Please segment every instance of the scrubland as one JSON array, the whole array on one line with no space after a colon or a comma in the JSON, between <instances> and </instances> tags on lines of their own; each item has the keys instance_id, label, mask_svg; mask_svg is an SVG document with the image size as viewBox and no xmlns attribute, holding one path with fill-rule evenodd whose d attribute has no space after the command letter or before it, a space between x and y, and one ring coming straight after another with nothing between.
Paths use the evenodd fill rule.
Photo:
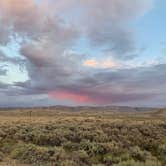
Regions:
<instances>
[{"instance_id":1,"label":"scrubland","mask_svg":"<svg viewBox=\"0 0 166 166\"><path fill-rule=\"evenodd\" d=\"M137 111L132 112L114 111L113 110L107 111L84 110L80 111L45 109L39 109L10 110L0 110L0 166L166 166L166 110L163 109L143 112Z\"/></svg>"}]
</instances>

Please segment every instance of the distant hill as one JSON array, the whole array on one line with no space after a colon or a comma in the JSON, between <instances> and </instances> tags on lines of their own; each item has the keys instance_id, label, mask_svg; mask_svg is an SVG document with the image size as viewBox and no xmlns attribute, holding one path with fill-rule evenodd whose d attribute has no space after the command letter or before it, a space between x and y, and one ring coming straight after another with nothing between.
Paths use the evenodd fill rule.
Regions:
<instances>
[{"instance_id":1,"label":"distant hill","mask_svg":"<svg viewBox=\"0 0 166 166\"><path fill-rule=\"evenodd\" d=\"M33 107L25 108L21 107L15 108L0 108L0 112L2 109L3 111L6 110L14 110L18 109L21 110L30 109L47 110L54 110L71 111L115 111L122 112L120 111L125 112L133 112L138 111L136 112L149 111L153 111L158 110L158 108L142 107L138 107L122 106L74 106L76 107L68 106L52 106L48 107Z\"/></svg>"},{"instance_id":2,"label":"distant hill","mask_svg":"<svg viewBox=\"0 0 166 166\"><path fill-rule=\"evenodd\" d=\"M162 108L164 109L159 109L153 112L152 115L158 117L156 116L161 116L166 118L166 108Z\"/></svg>"}]
</instances>

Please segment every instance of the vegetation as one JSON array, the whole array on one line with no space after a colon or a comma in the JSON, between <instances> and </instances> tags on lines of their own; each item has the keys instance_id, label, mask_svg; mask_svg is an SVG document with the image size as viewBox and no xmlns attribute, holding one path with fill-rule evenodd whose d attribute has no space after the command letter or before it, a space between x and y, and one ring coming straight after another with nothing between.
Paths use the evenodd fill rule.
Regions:
<instances>
[{"instance_id":1,"label":"vegetation","mask_svg":"<svg viewBox=\"0 0 166 166\"><path fill-rule=\"evenodd\" d=\"M26 110L22 111L18 110L14 111L0 111L0 165L6 164L10 161L16 162L18 166L22 164L33 166L92 166L90 165L97 166L166 166L166 125L165 110L160 111L136 112L131 113L129 112L99 111L78 111L78 112L58 110L37 110Z\"/></svg>"}]
</instances>

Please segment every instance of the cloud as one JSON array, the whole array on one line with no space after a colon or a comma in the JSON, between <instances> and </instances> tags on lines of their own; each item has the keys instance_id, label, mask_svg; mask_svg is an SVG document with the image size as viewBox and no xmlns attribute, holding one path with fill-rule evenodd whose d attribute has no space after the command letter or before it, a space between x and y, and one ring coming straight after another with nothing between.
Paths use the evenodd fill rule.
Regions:
<instances>
[{"instance_id":1,"label":"cloud","mask_svg":"<svg viewBox=\"0 0 166 166\"><path fill-rule=\"evenodd\" d=\"M54 92L49 92L49 93L48 95L53 98L57 98L63 100L69 100L69 99L74 102L82 104L80 103L83 103L85 104L86 102L88 105L89 101L90 103L92 102L88 95L78 94L67 91L54 91L56 92L52 91Z\"/></svg>"},{"instance_id":2,"label":"cloud","mask_svg":"<svg viewBox=\"0 0 166 166\"><path fill-rule=\"evenodd\" d=\"M57 104L60 104L60 101L56 101L48 98L47 95L25 95L13 96L9 96L5 94L1 94L0 92L1 103L0 101L0 107L31 107L40 106L38 107L47 106L53 106Z\"/></svg>"},{"instance_id":3,"label":"cloud","mask_svg":"<svg viewBox=\"0 0 166 166\"><path fill-rule=\"evenodd\" d=\"M126 59L135 55L136 49L133 31L129 25L130 22L143 15L152 8L152 0L125 0L113 0L107 1L93 0L89 1L85 0L81 0L77 1L73 0L69 1L59 0L48 3L43 2L36 4L34 0L0 0L0 36L0 43L6 45L11 39L11 35L16 38L21 38L19 54L19 58L0 55L1 62L6 63L23 64L27 71L29 80L25 82L18 82L11 85L0 84L2 88L0 89L1 105L46 105L59 103L104 105L115 104L126 104L140 103L144 104L149 101L153 101L157 98L165 97L166 81L166 65L152 65L147 67L127 68L121 68L117 62L110 58L94 59L89 55L87 60L82 52L72 50L82 36L90 41L90 47L94 49L97 47L102 51L114 52L110 55L118 59L122 58ZM161 103L155 102L159 105Z\"/></svg>"},{"instance_id":4,"label":"cloud","mask_svg":"<svg viewBox=\"0 0 166 166\"><path fill-rule=\"evenodd\" d=\"M134 31L130 26L130 22L142 16L147 12L153 8L153 0L113 0L106 1L96 0L72 0L70 1L62 0L60 1L54 1L55 6L55 10L57 10L57 14L62 13L58 11L64 12L65 17L71 17L75 20L76 24L78 23L82 30L89 40L92 46L96 47L100 47L102 49L114 51L117 58L130 58L135 56L135 51L138 49L135 45Z\"/></svg>"},{"instance_id":5,"label":"cloud","mask_svg":"<svg viewBox=\"0 0 166 166\"><path fill-rule=\"evenodd\" d=\"M10 65L10 63L15 65L19 65L21 69L22 66L23 68L26 62L25 59L24 59L20 57L10 57L5 54L5 53L0 50L0 64L2 64L9 65L6 63L9 63Z\"/></svg>"},{"instance_id":6,"label":"cloud","mask_svg":"<svg viewBox=\"0 0 166 166\"><path fill-rule=\"evenodd\" d=\"M136 1L129 0L125 1L121 0L112 0L104 2L104 3L99 0L94 0L92 1L87 2L86 0L85 5L88 9L86 20L88 19L90 23L87 28L87 32L92 44L98 46L103 47L103 49L114 51L117 58L124 58L133 57L134 59L134 52L139 48L136 48L135 43L134 33L129 24L132 20L139 17L143 15L149 10L151 9L152 5L151 1L145 0L147 1L134 0Z\"/></svg>"},{"instance_id":7,"label":"cloud","mask_svg":"<svg viewBox=\"0 0 166 166\"><path fill-rule=\"evenodd\" d=\"M149 67L141 68L117 70L103 70L95 71L97 70L88 71L88 73L83 73L78 79L74 80L72 75L72 82L64 77L63 82L55 83L52 78L53 83L52 84L48 81L42 86L37 82L38 87L32 87L31 84L23 85L16 85L27 89L29 91L23 91L26 93L33 92L34 94L47 93L50 98L55 98L55 100L66 100L72 102L70 103L75 103L83 105L89 104L98 105L103 105L116 104L118 105L127 103L131 105L136 102L144 104L149 101L154 100L162 95L165 96L165 92L166 84L165 86L166 78L166 72L165 74L166 65L158 65Z\"/></svg>"},{"instance_id":8,"label":"cloud","mask_svg":"<svg viewBox=\"0 0 166 166\"><path fill-rule=\"evenodd\" d=\"M22 1L18 0L14 0L14 2L10 0L0 0L1 21L2 25L9 25L10 29L10 33L6 34L6 39L10 39L11 34L17 37L17 36L23 40L20 44L20 53L25 61L25 66L27 70L29 77L31 81L31 86L41 89L45 87L45 84L49 83L51 86L57 84L61 83L64 77L69 78L74 70L77 74L77 70L76 72L74 68L80 65L77 63L80 56L70 52L70 49L77 38L78 40L78 32L71 24L67 24L61 19L52 13L47 7L44 3L37 5L34 0L26 0ZM18 63L16 59L3 56L2 58L4 62ZM53 82L49 81L53 78Z\"/></svg>"},{"instance_id":9,"label":"cloud","mask_svg":"<svg viewBox=\"0 0 166 166\"><path fill-rule=\"evenodd\" d=\"M57 46L52 43L47 41L43 42L39 41L39 42L26 45L22 47L21 52L27 60L26 66L30 80L30 86L33 88L41 89L46 90L51 88L55 88L60 85L69 84L73 82L76 77L79 77L80 73L82 72L80 67L81 62L80 60L81 54L80 56L73 53L69 51L64 51L61 47Z\"/></svg>"},{"instance_id":10,"label":"cloud","mask_svg":"<svg viewBox=\"0 0 166 166\"><path fill-rule=\"evenodd\" d=\"M116 104L128 102L130 101L130 104L135 101L142 101L146 100L147 101L152 99L162 94L165 95L165 91L166 85L165 87L166 78L165 80L166 72L165 74L166 65L156 65L158 66L147 67L143 68L129 69L113 71L109 70L101 72L94 73L94 75L88 78L83 78L76 83L78 85L75 85L67 87L63 87L63 91L64 89L66 94L67 92L76 98L77 95L79 99L81 95L85 98L85 99L92 103L105 104L118 103Z\"/></svg>"},{"instance_id":11,"label":"cloud","mask_svg":"<svg viewBox=\"0 0 166 166\"><path fill-rule=\"evenodd\" d=\"M85 67L100 68L116 68L120 67L120 64L116 63L113 59L112 59L107 58L103 60L102 58L102 60L90 59L84 61L83 64Z\"/></svg>"},{"instance_id":12,"label":"cloud","mask_svg":"<svg viewBox=\"0 0 166 166\"><path fill-rule=\"evenodd\" d=\"M65 22L58 17L54 16L54 13L51 12L45 3L41 3L39 6L35 1L36 0L1 0L0 3L0 11L1 17L0 22L1 26L0 31L3 35L4 34L1 40L4 39L4 42L10 40L10 35L19 35L23 38L27 37L31 39L36 39L46 38L50 40L52 39L60 44L63 43L71 42L71 36L75 35L75 31L74 28L70 28L69 25L65 24Z\"/></svg>"},{"instance_id":13,"label":"cloud","mask_svg":"<svg viewBox=\"0 0 166 166\"><path fill-rule=\"evenodd\" d=\"M0 69L0 76L5 76L7 74L7 70L5 69Z\"/></svg>"},{"instance_id":14,"label":"cloud","mask_svg":"<svg viewBox=\"0 0 166 166\"><path fill-rule=\"evenodd\" d=\"M8 87L10 85L0 82L0 89L4 89Z\"/></svg>"}]
</instances>

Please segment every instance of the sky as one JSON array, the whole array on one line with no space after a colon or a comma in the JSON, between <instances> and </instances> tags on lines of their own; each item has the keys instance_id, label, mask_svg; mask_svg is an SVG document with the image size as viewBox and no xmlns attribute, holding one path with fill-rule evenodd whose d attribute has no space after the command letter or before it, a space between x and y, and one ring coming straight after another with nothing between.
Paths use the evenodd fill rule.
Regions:
<instances>
[{"instance_id":1,"label":"sky","mask_svg":"<svg viewBox=\"0 0 166 166\"><path fill-rule=\"evenodd\" d=\"M166 1L160 0L67 0L0 0L0 107L26 107L43 106L66 105L72 106L85 105L97 106L112 105L158 107L166 107L166 13Z\"/></svg>"}]
</instances>

